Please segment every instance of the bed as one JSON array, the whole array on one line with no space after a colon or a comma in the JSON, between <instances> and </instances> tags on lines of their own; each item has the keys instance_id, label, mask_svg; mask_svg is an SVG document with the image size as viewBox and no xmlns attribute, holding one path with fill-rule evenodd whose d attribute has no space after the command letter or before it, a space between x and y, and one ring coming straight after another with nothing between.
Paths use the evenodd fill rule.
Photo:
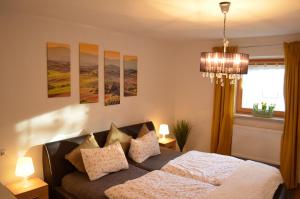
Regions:
<instances>
[{"instance_id":1,"label":"bed","mask_svg":"<svg viewBox=\"0 0 300 199\"><path fill-rule=\"evenodd\" d=\"M122 184L116 185L105 190L105 195L111 199L166 199L173 198L196 199L272 199L275 191L282 181L281 175L276 168L268 165L248 160L243 162L240 166L232 172L222 184L223 185L216 186L207 182L177 175L160 170L153 171L146 174L133 180L130 180Z\"/></svg>"},{"instance_id":2,"label":"bed","mask_svg":"<svg viewBox=\"0 0 300 199\"><path fill-rule=\"evenodd\" d=\"M104 190L115 185L124 183L126 181L133 180L146 174L154 170L159 170L170 161L182 155L182 153L172 150L164 148L161 148L161 154L150 158L140 164L136 163L128 158L129 165L129 169L110 174L98 180L91 182L88 179L87 175L78 172L63 156L68 153L85 139L86 135L77 137L44 144L43 147L43 164L44 180L48 183L50 198L55 199L98 199L107 198L104 194ZM154 130L154 126L152 122L146 122L123 127L120 129L124 132L130 135L134 138L136 138L139 131L143 124L146 124L149 130ZM100 147L104 146L108 132L108 131L93 133ZM284 199L286 192L284 186L280 185L274 195L273 199Z\"/></svg>"},{"instance_id":3,"label":"bed","mask_svg":"<svg viewBox=\"0 0 300 199\"><path fill-rule=\"evenodd\" d=\"M105 198L104 191L110 187L117 185L126 181L134 179L144 175L149 172L129 164L129 169L120 171L115 173L112 173L101 178L99 180L91 181L87 178L86 174L76 171L68 174L62 178L62 182L61 186L66 192L71 193L69 194L78 198L93 199Z\"/></svg>"}]
</instances>

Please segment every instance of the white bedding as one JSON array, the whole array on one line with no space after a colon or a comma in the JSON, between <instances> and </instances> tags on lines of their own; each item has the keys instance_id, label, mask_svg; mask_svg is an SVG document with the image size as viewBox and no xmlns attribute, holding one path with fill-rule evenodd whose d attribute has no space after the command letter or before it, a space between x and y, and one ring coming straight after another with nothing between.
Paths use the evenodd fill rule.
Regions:
<instances>
[{"instance_id":1,"label":"white bedding","mask_svg":"<svg viewBox=\"0 0 300 199\"><path fill-rule=\"evenodd\" d=\"M111 199L177 199L175 198L184 199L261 199L272 199L275 192L280 183L282 183L282 179L279 170L273 167L263 164L251 161L244 161L241 166L232 173L224 182L221 186L216 186L193 179L174 175L161 171L154 171L136 179L128 181L124 184L113 186L105 191L106 196Z\"/></svg>"},{"instance_id":2,"label":"white bedding","mask_svg":"<svg viewBox=\"0 0 300 199\"><path fill-rule=\"evenodd\" d=\"M240 166L233 174L224 181L224 183L212 192L209 195L207 199L242 199L240 198L247 199L272 199L275 192L278 187L282 182L282 178L279 170L274 167L269 166L265 164L260 163L251 161L247 161Z\"/></svg>"},{"instance_id":3,"label":"white bedding","mask_svg":"<svg viewBox=\"0 0 300 199\"><path fill-rule=\"evenodd\" d=\"M110 188L105 191L106 196L111 199L173 199L177 198L188 199L203 199L207 198L209 192L213 191L216 187L212 185L195 180L174 175L167 173L162 171L156 170L136 179L128 181L123 184L117 185Z\"/></svg>"},{"instance_id":4,"label":"white bedding","mask_svg":"<svg viewBox=\"0 0 300 199\"><path fill-rule=\"evenodd\" d=\"M221 155L212 153L208 153L196 151L190 151L168 162L161 170L166 172L185 177L190 178L197 180L215 185L221 185L227 177L231 175L244 161L234 157Z\"/></svg>"}]
</instances>

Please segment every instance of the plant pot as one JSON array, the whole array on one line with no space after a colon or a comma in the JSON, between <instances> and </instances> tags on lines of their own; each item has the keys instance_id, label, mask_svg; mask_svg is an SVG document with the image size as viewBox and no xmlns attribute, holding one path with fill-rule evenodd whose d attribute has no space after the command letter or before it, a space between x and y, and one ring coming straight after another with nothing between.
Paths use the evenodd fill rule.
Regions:
<instances>
[{"instance_id":1,"label":"plant pot","mask_svg":"<svg viewBox=\"0 0 300 199\"><path fill-rule=\"evenodd\" d=\"M258 117L269 118L273 117L273 112L265 112L261 110L257 110L259 111L254 111L252 112L253 116Z\"/></svg>"}]
</instances>

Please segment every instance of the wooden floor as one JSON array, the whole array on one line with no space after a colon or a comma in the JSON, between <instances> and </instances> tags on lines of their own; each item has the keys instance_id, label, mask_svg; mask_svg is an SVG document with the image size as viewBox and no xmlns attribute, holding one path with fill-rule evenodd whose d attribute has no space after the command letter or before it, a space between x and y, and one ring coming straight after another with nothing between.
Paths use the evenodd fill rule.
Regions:
<instances>
[{"instance_id":1,"label":"wooden floor","mask_svg":"<svg viewBox=\"0 0 300 199\"><path fill-rule=\"evenodd\" d=\"M292 198L296 199L300 199L300 187L299 187L294 191L293 195L295 196Z\"/></svg>"}]
</instances>

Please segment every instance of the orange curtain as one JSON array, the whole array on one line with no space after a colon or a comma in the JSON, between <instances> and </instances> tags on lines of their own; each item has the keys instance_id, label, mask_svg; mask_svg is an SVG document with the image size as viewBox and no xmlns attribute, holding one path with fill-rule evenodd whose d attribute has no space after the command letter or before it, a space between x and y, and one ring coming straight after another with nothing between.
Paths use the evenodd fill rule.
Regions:
<instances>
[{"instance_id":1,"label":"orange curtain","mask_svg":"<svg viewBox=\"0 0 300 199\"><path fill-rule=\"evenodd\" d=\"M293 42L289 43L284 43L285 65L285 84L284 88L285 100L285 116L284 131L282 136L281 145L280 169L286 186L290 189L296 188L297 184L297 161L299 161L300 141L300 78L300 42Z\"/></svg>"},{"instance_id":2,"label":"orange curtain","mask_svg":"<svg viewBox=\"0 0 300 199\"><path fill-rule=\"evenodd\" d=\"M216 153L227 155L231 155L232 135L233 124L234 102L234 95L235 87L234 85L230 85L230 81L226 77L223 88L220 84L215 84L214 89L213 113L211 132L211 152ZM233 53L237 52L238 47L228 47L227 52ZM223 47L217 47L213 48L213 52L223 52Z\"/></svg>"}]
</instances>

